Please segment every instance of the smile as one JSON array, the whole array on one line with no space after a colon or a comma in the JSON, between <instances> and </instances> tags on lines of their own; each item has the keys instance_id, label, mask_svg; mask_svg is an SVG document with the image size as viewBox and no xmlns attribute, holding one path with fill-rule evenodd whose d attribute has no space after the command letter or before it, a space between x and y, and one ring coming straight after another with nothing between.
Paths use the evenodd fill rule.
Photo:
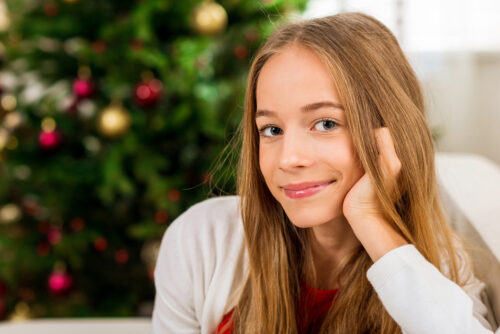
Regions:
<instances>
[{"instance_id":1,"label":"smile","mask_svg":"<svg viewBox=\"0 0 500 334\"><path fill-rule=\"evenodd\" d=\"M326 182L322 184L316 185L298 190L293 190L284 188L285 195L292 199L298 199L308 197L320 192L326 188L331 184L335 182L335 180L327 182Z\"/></svg>"}]
</instances>

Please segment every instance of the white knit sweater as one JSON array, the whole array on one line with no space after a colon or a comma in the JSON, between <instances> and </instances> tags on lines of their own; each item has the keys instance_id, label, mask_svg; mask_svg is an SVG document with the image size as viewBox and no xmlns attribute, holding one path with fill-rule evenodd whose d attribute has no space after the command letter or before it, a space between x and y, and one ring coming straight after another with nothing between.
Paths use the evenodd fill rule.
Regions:
<instances>
[{"instance_id":1,"label":"white knit sweater","mask_svg":"<svg viewBox=\"0 0 500 334\"><path fill-rule=\"evenodd\" d=\"M247 255L243 245L244 235L237 196L225 196L206 200L191 207L174 221L165 232L161 245L154 274L156 294L152 322L152 334L173 333L177 334L192 333L213 334L222 318L235 304L247 267ZM366 273L368 278L386 309L406 334L480 334L493 333L485 317L487 310L479 296L485 285L474 276L463 260L460 273L467 278L468 284L461 288L442 274L418 252L414 245L409 244L391 250L373 264Z\"/></svg>"}]
</instances>

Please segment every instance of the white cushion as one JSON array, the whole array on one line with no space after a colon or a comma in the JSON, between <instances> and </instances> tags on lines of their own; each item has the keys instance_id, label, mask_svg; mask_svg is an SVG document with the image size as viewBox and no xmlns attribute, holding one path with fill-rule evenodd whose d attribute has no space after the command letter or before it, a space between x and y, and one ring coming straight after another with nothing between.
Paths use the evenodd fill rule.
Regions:
<instances>
[{"instance_id":1,"label":"white cushion","mask_svg":"<svg viewBox=\"0 0 500 334\"><path fill-rule=\"evenodd\" d=\"M0 323L0 333L5 334L91 334L108 334L112 333L127 334L138 334L149 333L151 328L151 319L147 318L71 318L58 319L55 318L51 319L39 319L20 322L4 323Z\"/></svg>"},{"instance_id":2,"label":"white cushion","mask_svg":"<svg viewBox=\"0 0 500 334\"><path fill-rule=\"evenodd\" d=\"M488 319L495 329L500 323L500 168L493 162L481 156L472 154L444 153L437 153L436 158L436 169L442 197L447 215L453 228L468 239L474 245L482 250L470 250L480 279L486 284L487 300L484 301L490 308Z\"/></svg>"}]
</instances>

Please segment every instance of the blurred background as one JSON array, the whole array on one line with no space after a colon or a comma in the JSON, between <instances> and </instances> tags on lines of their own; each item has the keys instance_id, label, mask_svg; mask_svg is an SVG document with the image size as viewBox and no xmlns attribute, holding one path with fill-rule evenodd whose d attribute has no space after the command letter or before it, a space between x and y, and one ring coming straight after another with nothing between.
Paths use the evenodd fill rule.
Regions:
<instances>
[{"instance_id":1,"label":"blurred background","mask_svg":"<svg viewBox=\"0 0 500 334\"><path fill-rule=\"evenodd\" d=\"M32 318L69 317L151 316L154 297L153 271L160 240L169 223L190 206L207 197L214 164L234 133L241 118L246 77L252 56L264 39L280 21L290 17L312 18L345 11L360 11L374 16L393 30L421 80L426 98L429 119L439 151L478 153L500 163L500 93L500 21L495 15L500 12L500 2L493 0L459 1L401 0L182 0L0 0L0 320L15 321ZM233 166L229 161L222 164L220 193L234 191Z\"/></svg>"},{"instance_id":2,"label":"blurred background","mask_svg":"<svg viewBox=\"0 0 500 334\"><path fill-rule=\"evenodd\" d=\"M360 11L372 15L381 21L395 34L421 81L426 99L429 122L434 132L438 150L449 152L464 152L480 154L500 164L500 62L500 0L441 0L437 1L429 0L310 0L304 17L317 17L344 11Z\"/></svg>"}]
</instances>

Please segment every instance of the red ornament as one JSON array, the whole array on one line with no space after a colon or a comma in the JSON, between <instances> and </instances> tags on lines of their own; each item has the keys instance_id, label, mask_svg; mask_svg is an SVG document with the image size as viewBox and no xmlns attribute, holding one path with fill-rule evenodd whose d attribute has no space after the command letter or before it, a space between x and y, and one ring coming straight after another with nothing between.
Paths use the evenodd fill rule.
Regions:
<instances>
[{"instance_id":1,"label":"red ornament","mask_svg":"<svg viewBox=\"0 0 500 334\"><path fill-rule=\"evenodd\" d=\"M243 45L238 45L233 49L233 53L237 59L243 59L247 57L248 53L248 49Z\"/></svg>"},{"instance_id":2,"label":"red ornament","mask_svg":"<svg viewBox=\"0 0 500 334\"><path fill-rule=\"evenodd\" d=\"M101 251L101 252L107 249L108 245L108 243L106 239L102 237L98 237L98 238L94 240L94 246L97 251Z\"/></svg>"},{"instance_id":3,"label":"red ornament","mask_svg":"<svg viewBox=\"0 0 500 334\"><path fill-rule=\"evenodd\" d=\"M97 54L101 54L105 52L107 48L107 46L105 42L101 40L98 40L92 43L92 48L93 52Z\"/></svg>"},{"instance_id":4,"label":"red ornament","mask_svg":"<svg viewBox=\"0 0 500 334\"><path fill-rule=\"evenodd\" d=\"M168 215L166 211L164 210L158 210L155 214L155 219L156 223L160 224L164 224L166 223L168 219Z\"/></svg>"},{"instance_id":5,"label":"red ornament","mask_svg":"<svg viewBox=\"0 0 500 334\"><path fill-rule=\"evenodd\" d=\"M60 295L64 294L71 288L72 284L72 278L65 272L53 272L49 277L48 282L48 286L51 293L55 295Z\"/></svg>"},{"instance_id":6,"label":"red ornament","mask_svg":"<svg viewBox=\"0 0 500 334\"><path fill-rule=\"evenodd\" d=\"M54 2L51 1L44 4L43 8L45 15L49 17L53 17L57 16L59 12L59 8L57 4Z\"/></svg>"},{"instance_id":7,"label":"red ornament","mask_svg":"<svg viewBox=\"0 0 500 334\"><path fill-rule=\"evenodd\" d=\"M155 106L158 102L161 96L162 90L162 84L158 79L154 79L147 81L143 81L137 84L134 91L134 98L136 103L141 107L147 108Z\"/></svg>"},{"instance_id":8,"label":"red ornament","mask_svg":"<svg viewBox=\"0 0 500 334\"><path fill-rule=\"evenodd\" d=\"M124 249L120 249L115 252L115 261L122 264L127 262L129 258L129 256L128 252Z\"/></svg>"},{"instance_id":9,"label":"red ornament","mask_svg":"<svg viewBox=\"0 0 500 334\"><path fill-rule=\"evenodd\" d=\"M91 97L94 92L94 85L91 80L80 79L76 79L73 83L73 90L76 95L80 98L86 98Z\"/></svg>"},{"instance_id":10,"label":"red ornament","mask_svg":"<svg viewBox=\"0 0 500 334\"><path fill-rule=\"evenodd\" d=\"M77 232L82 230L85 226L85 222L83 218L79 217L75 217L75 218L71 220L70 225L73 230Z\"/></svg>"},{"instance_id":11,"label":"red ornament","mask_svg":"<svg viewBox=\"0 0 500 334\"><path fill-rule=\"evenodd\" d=\"M59 146L62 140L62 138L59 132L55 130L50 132L41 131L39 135L39 143L42 149L49 150L55 149L55 148Z\"/></svg>"},{"instance_id":12,"label":"red ornament","mask_svg":"<svg viewBox=\"0 0 500 334\"><path fill-rule=\"evenodd\" d=\"M167 192L167 198L172 202L178 202L181 198L181 192L177 189L172 189Z\"/></svg>"}]
</instances>

